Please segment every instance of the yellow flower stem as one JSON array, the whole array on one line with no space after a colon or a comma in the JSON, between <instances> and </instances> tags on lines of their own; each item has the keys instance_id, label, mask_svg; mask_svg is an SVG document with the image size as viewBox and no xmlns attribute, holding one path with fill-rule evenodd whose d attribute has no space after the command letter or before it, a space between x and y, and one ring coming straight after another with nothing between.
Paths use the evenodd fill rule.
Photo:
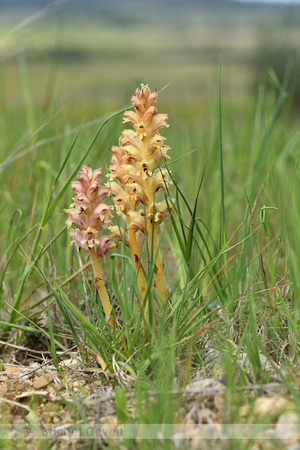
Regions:
<instances>
[{"instance_id":1,"label":"yellow flower stem","mask_svg":"<svg viewBox=\"0 0 300 450\"><path fill-rule=\"evenodd\" d=\"M158 239L158 226L156 223L154 226L154 231L152 223L148 220L148 238L149 246L153 248L153 255L155 259L155 266L154 270L155 286L157 292L162 301L165 302L168 296L166 287L165 283L163 267L161 261L159 250ZM154 193L150 183L150 179L144 179L144 185L146 197L148 200L146 207L146 210L149 206L153 207L154 199Z\"/></svg>"},{"instance_id":2,"label":"yellow flower stem","mask_svg":"<svg viewBox=\"0 0 300 450\"><path fill-rule=\"evenodd\" d=\"M159 250L158 239L158 225L155 223L153 233L152 235L152 224L150 223L148 224L149 234L149 245L153 247L153 256L155 259L154 275L155 279L155 287L158 294L160 298L163 302L166 302L168 296L166 287L165 283L163 267L161 261Z\"/></svg>"},{"instance_id":3,"label":"yellow flower stem","mask_svg":"<svg viewBox=\"0 0 300 450\"><path fill-rule=\"evenodd\" d=\"M94 247L88 251L92 262L95 277L94 282L95 286L96 286L105 312L106 318L112 330L113 330L113 320L111 316L110 318L111 312L111 305L107 293L103 280L102 273L99 260Z\"/></svg>"},{"instance_id":4,"label":"yellow flower stem","mask_svg":"<svg viewBox=\"0 0 300 450\"><path fill-rule=\"evenodd\" d=\"M140 250L137 243L135 231L131 230L128 231L129 238L130 248L133 258L137 274L139 288L143 305L143 312L146 319L147 317L148 307L148 303L144 304L145 300L145 296L147 287L146 282L141 264L141 257Z\"/></svg>"}]
</instances>

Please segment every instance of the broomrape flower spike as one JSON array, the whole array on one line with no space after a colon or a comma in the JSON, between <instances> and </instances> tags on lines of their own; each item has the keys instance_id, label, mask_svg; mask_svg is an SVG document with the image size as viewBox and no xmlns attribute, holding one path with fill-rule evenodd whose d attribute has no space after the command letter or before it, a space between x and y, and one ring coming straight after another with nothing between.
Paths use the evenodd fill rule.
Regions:
<instances>
[{"instance_id":1,"label":"broomrape flower spike","mask_svg":"<svg viewBox=\"0 0 300 450\"><path fill-rule=\"evenodd\" d=\"M66 223L70 228L74 223L76 227L69 230L69 233L73 239L71 244L76 244L82 249L89 254L92 262L95 278L94 282L97 289L108 321L112 330L113 322L111 316L111 305L104 285L100 263L105 253L111 248L116 245L110 241L113 235L98 236L100 230L111 225L111 207L101 202L108 194L110 190L108 187L100 186L99 183L102 173L102 168L98 169L93 172L90 166L84 166L77 176L78 181L71 182L72 189L77 194L73 199L74 203L71 204L71 208L63 210L70 215Z\"/></svg>"},{"instance_id":2,"label":"broomrape flower spike","mask_svg":"<svg viewBox=\"0 0 300 450\"><path fill-rule=\"evenodd\" d=\"M131 124L134 129L125 129L119 140L119 146L112 147L112 164L109 168L109 184L113 197L116 212L123 217L125 225L124 230L120 232L119 227L110 227L111 232L118 238L121 234L131 251L136 269L141 297L143 301L147 286L141 263L141 247L139 238L141 233L147 238L149 248L153 250L155 286L154 286L161 300L166 301L168 296L165 283L163 270L158 247L158 238L159 226L168 212L168 207L165 201L159 202L155 201L156 192L160 189L164 190L170 183L167 170L158 168L159 160L169 158L167 152L169 147L164 144L165 138L158 133L160 128L169 126L166 122L168 114L157 114L156 104L157 94L151 92L148 86L142 84L140 89L136 89L136 94L131 100L136 111L125 111L123 122ZM147 314L147 304L144 304L144 313Z\"/></svg>"}]
</instances>

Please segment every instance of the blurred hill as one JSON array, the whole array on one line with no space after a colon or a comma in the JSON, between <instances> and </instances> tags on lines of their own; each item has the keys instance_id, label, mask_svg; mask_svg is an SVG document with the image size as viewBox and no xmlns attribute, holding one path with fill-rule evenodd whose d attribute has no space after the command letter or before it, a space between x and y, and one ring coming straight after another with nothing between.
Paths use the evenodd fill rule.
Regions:
<instances>
[{"instance_id":1,"label":"blurred hill","mask_svg":"<svg viewBox=\"0 0 300 450\"><path fill-rule=\"evenodd\" d=\"M0 15L32 13L38 9L46 7L54 10L65 11L69 14L79 15L98 15L109 20L116 22L131 22L137 19L146 21L153 18L159 21L165 21L169 22L173 20L180 21L200 19L214 21L222 19L229 20L234 15L242 16L247 21L259 20L271 13L279 16L290 14L291 10L295 14L300 15L300 5L295 5L247 3L242 3L232 0L122 0L56 0L52 1L42 0L0 0Z\"/></svg>"},{"instance_id":2,"label":"blurred hill","mask_svg":"<svg viewBox=\"0 0 300 450\"><path fill-rule=\"evenodd\" d=\"M0 64L7 84L18 85L20 59L17 54L21 50L28 65L29 74L37 101L44 96L48 99L55 94L60 100L67 97L93 100L100 90L103 97L119 96L126 85L129 90L141 80L145 80L153 86L161 87L173 80L173 87L168 87L168 94L177 89L194 98L208 95L211 88L215 88L220 58L224 72L224 91L236 99L240 96L252 96L269 68L273 69L281 82L286 85L300 106L300 32L299 27L300 5L244 3L230 0L0 0Z\"/></svg>"}]
</instances>

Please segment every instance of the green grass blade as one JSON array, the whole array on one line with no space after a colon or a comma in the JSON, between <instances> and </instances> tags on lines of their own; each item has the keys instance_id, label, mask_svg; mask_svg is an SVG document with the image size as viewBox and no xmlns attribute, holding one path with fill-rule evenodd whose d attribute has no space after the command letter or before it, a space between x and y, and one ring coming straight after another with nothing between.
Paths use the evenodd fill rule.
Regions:
<instances>
[{"instance_id":1,"label":"green grass blade","mask_svg":"<svg viewBox=\"0 0 300 450\"><path fill-rule=\"evenodd\" d=\"M223 150L222 126L222 91L221 86L222 88L221 75L221 66L220 64L219 81L219 149L220 171L220 184L221 196L220 219L220 247L224 246L227 241L226 228L225 205L225 190L224 183L225 185L224 173Z\"/></svg>"}]
</instances>

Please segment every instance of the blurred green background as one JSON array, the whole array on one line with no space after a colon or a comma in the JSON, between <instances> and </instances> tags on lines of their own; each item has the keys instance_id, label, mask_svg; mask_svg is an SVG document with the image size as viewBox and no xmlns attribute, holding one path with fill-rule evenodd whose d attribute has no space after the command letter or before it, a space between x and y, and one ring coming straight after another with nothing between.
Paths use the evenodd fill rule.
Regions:
<instances>
[{"instance_id":1,"label":"blurred green background","mask_svg":"<svg viewBox=\"0 0 300 450\"><path fill-rule=\"evenodd\" d=\"M256 95L257 87L269 66L273 68L279 77L294 91L299 89L299 31L300 6L292 5L288 6L247 4L230 1L178 1L174 0L156 1L58 1L51 2L2 0L0 19L1 109L24 103L18 60L21 53L26 59L33 104L47 108L50 104L72 106L81 105L77 113L82 118L87 114L92 117L91 108L101 109L103 104L110 106L123 105L139 82L149 83L152 89L159 89L171 82L164 95L164 99L171 96L179 101L191 101L190 108L197 102L197 110L205 116L206 102L216 96L220 61L222 65L223 79L223 94L236 104ZM300 100L298 91L295 100Z\"/></svg>"}]
</instances>

